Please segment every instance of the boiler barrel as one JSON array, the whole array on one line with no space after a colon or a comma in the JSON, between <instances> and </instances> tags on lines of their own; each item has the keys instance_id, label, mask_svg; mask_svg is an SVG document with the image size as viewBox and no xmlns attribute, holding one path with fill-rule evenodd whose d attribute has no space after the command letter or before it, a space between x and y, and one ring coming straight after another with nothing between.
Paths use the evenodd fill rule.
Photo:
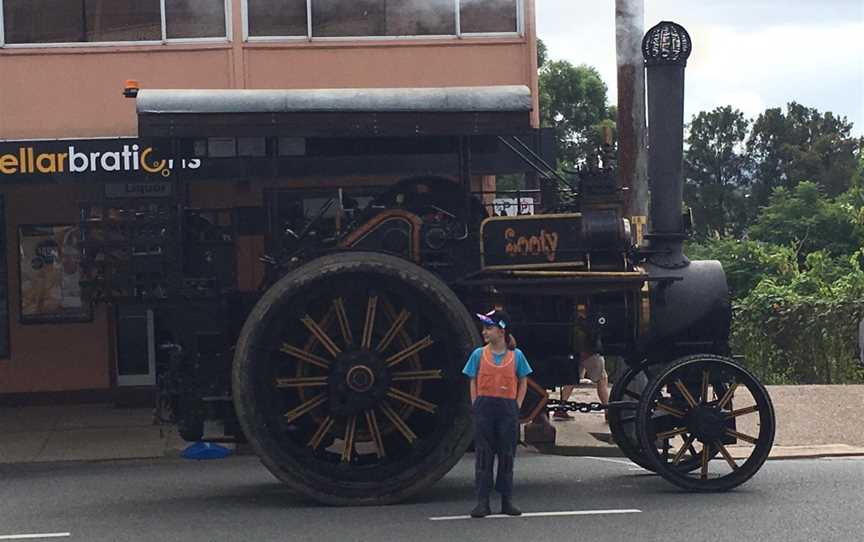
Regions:
<instances>
[{"instance_id":1,"label":"boiler barrel","mask_svg":"<svg viewBox=\"0 0 864 542\"><path fill-rule=\"evenodd\" d=\"M669 278L669 280L653 280L649 283L650 303L650 319L647 326L647 335L640 340L645 351L675 357L692 353L705 353L728 354L728 341L732 315L729 292L725 274L720 262L715 260L691 261L688 266L676 269L669 269L646 263L645 269L653 279Z\"/></svg>"}]
</instances>

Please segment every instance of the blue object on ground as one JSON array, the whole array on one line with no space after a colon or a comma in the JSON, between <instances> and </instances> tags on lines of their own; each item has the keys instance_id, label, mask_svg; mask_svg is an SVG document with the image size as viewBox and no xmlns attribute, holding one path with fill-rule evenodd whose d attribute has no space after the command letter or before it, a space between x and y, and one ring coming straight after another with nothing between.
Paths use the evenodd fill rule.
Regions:
<instances>
[{"instance_id":1,"label":"blue object on ground","mask_svg":"<svg viewBox=\"0 0 864 542\"><path fill-rule=\"evenodd\" d=\"M214 459L220 459L231 455L231 450L218 444L206 442L197 442L187 447L181 454L182 458L199 460Z\"/></svg>"}]
</instances>

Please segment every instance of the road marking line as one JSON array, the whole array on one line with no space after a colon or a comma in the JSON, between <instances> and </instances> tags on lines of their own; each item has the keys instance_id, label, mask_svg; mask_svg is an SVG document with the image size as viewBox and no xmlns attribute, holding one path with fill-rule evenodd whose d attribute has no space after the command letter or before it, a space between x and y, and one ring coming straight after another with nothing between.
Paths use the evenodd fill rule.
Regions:
<instances>
[{"instance_id":1,"label":"road marking line","mask_svg":"<svg viewBox=\"0 0 864 542\"><path fill-rule=\"evenodd\" d=\"M11 540L32 539L51 538L68 537L72 534L67 532L65 533L52 533L30 534L4 535L0 535L0 540Z\"/></svg>"},{"instance_id":2,"label":"road marking line","mask_svg":"<svg viewBox=\"0 0 864 542\"><path fill-rule=\"evenodd\" d=\"M613 463L623 465L630 467L634 466L634 463L628 460L623 460L613 459L601 457L588 456L584 456L585 459L591 459Z\"/></svg>"},{"instance_id":3,"label":"road marking line","mask_svg":"<svg viewBox=\"0 0 864 542\"><path fill-rule=\"evenodd\" d=\"M572 511L542 512L538 512L524 513L520 516L512 516L501 514L488 515L485 519L492 518L496 519L505 518L545 517L566 516L601 515L640 513L643 511L637 509L612 509L610 510L594 510ZM432 517L428 518L433 521L442 521L453 520L472 519L470 515Z\"/></svg>"}]
</instances>

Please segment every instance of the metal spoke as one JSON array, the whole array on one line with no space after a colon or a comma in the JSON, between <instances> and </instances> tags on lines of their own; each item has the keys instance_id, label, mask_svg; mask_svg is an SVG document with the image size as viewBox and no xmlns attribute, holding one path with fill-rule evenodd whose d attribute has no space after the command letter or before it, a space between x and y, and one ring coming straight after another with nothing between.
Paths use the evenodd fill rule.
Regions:
<instances>
[{"instance_id":1,"label":"metal spoke","mask_svg":"<svg viewBox=\"0 0 864 542\"><path fill-rule=\"evenodd\" d=\"M438 369L438 370L413 371L393 372L392 375L392 381L424 380L438 380L443 378L442 370Z\"/></svg>"},{"instance_id":2,"label":"metal spoke","mask_svg":"<svg viewBox=\"0 0 864 542\"><path fill-rule=\"evenodd\" d=\"M386 363L389 368L412 356L434 343L430 335L423 338L399 352L387 358Z\"/></svg>"},{"instance_id":3,"label":"metal spoke","mask_svg":"<svg viewBox=\"0 0 864 542\"><path fill-rule=\"evenodd\" d=\"M361 347L365 349L370 349L377 307L377 296L370 296L367 303L366 319L365 320Z\"/></svg>"},{"instance_id":4,"label":"metal spoke","mask_svg":"<svg viewBox=\"0 0 864 542\"><path fill-rule=\"evenodd\" d=\"M694 457L698 456L698 453L693 446L692 443L691 443L688 448L692 457Z\"/></svg>"},{"instance_id":5,"label":"metal spoke","mask_svg":"<svg viewBox=\"0 0 864 542\"><path fill-rule=\"evenodd\" d=\"M672 461L673 465L678 465L684 454L688 449L692 449L692 444L695 439L695 435L691 434L686 438L684 445L678 450Z\"/></svg>"},{"instance_id":6,"label":"metal spoke","mask_svg":"<svg viewBox=\"0 0 864 542\"><path fill-rule=\"evenodd\" d=\"M681 381L680 379L675 381L675 385L687 402L690 407L693 408L697 406L697 404L691 393Z\"/></svg>"},{"instance_id":7,"label":"metal spoke","mask_svg":"<svg viewBox=\"0 0 864 542\"><path fill-rule=\"evenodd\" d=\"M739 384L735 381L729 388L721 399L718 404L718 408L723 409L726 405L733 397L735 391Z\"/></svg>"},{"instance_id":8,"label":"metal spoke","mask_svg":"<svg viewBox=\"0 0 864 542\"><path fill-rule=\"evenodd\" d=\"M754 437L740 433L736 431L730 429L726 429L725 432L728 435L744 441L753 444L758 444L758 439Z\"/></svg>"},{"instance_id":9,"label":"metal spoke","mask_svg":"<svg viewBox=\"0 0 864 542\"><path fill-rule=\"evenodd\" d=\"M310 440L306 445L316 450L320 445L325 435L327 434L334 424L334 420L329 416L328 416L322 420L322 421Z\"/></svg>"},{"instance_id":10,"label":"metal spoke","mask_svg":"<svg viewBox=\"0 0 864 542\"><path fill-rule=\"evenodd\" d=\"M437 405L414 396L392 387L390 387L387 393L388 396L403 402L409 405L428 412L434 413L437 407Z\"/></svg>"},{"instance_id":11,"label":"metal spoke","mask_svg":"<svg viewBox=\"0 0 864 542\"><path fill-rule=\"evenodd\" d=\"M665 404L665 403L658 402L656 408L657 409L677 417L682 418L686 415L684 412L680 410Z\"/></svg>"},{"instance_id":12,"label":"metal spoke","mask_svg":"<svg viewBox=\"0 0 864 542\"><path fill-rule=\"evenodd\" d=\"M720 451L724 458L730 466L733 471L738 469L739 467L726 448L720 441L715 441L715 443L719 448Z\"/></svg>"},{"instance_id":13,"label":"metal spoke","mask_svg":"<svg viewBox=\"0 0 864 542\"><path fill-rule=\"evenodd\" d=\"M353 454L356 431L356 421L357 423L356 415L351 415L346 425L346 429L344 439L344 445L341 458L342 462L350 462Z\"/></svg>"},{"instance_id":14,"label":"metal spoke","mask_svg":"<svg viewBox=\"0 0 864 542\"><path fill-rule=\"evenodd\" d=\"M291 355L302 361L325 369L329 369L330 365L329 361L325 359L289 344L284 343L280 349L281 352Z\"/></svg>"},{"instance_id":15,"label":"metal spoke","mask_svg":"<svg viewBox=\"0 0 864 542\"><path fill-rule=\"evenodd\" d=\"M654 439L659 439L663 440L668 439L681 434L688 433L690 430L686 427L677 428L672 430L656 434Z\"/></svg>"},{"instance_id":16,"label":"metal spoke","mask_svg":"<svg viewBox=\"0 0 864 542\"><path fill-rule=\"evenodd\" d=\"M366 421L372 440L375 445L377 458L384 458L386 455L383 443L383 439L379 428L376 415L374 410L370 409L365 412Z\"/></svg>"},{"instance_id":17,"label":"metal spoke","mask_svg":"<svg viewBox=\"0 0 864 542\"><path fill-rule=\"evenodd\" d=\"M760 411L758 405L754 405L752 406L743 408L732 411L726 414L726 418L732 418L751 413Z\"/></svg>"},{"instance_id":18,"label":"metal spoke","mask_svg":"<svg viewBox=\"0 0 864 542\"><path fill-rule=\"evenodd\" d=\"M341 297L333 300L333 306L341 332L346 346L353 344L353 336L351 332L350 326L346 312L343 299Z\"/></svg>"},{"instance_id":19,"label":"metal spoke","mask_svg":"<svg viewBox=\"0 0 864 542\"><path fill-rule=\"evenodd\" d=\"M709 447L707 443L703 443L702 454L701 474L700 478L704 480L708 478L708 468L710 459L709 452Z\"/></svg>"},{"instance_id":20,"label":"metal spoke","mask_svg":"<svg viewBox=\"0 0 864 542\"><path fill-rule=\"evenodd\" d=\"M316 387L327 386L327 376L322 376L320 377L307 377L285 378L276 378L276 384L277 388L306 387Z\"/></svg>"},{"instance_id":21,"label":"metal spoke","mask_svg":"<svg viewBox=\"0 0 864 542\"><path fill-rule=\"evenodd\" d=\"M417 438L417 436L393 410L386 402L382 402L380 405L382 411L395 427L404 437L409 443L413 443Z\"/></svg>"},{"instance_id":22,"label":"metal spoke","mask_svg":"<svg viewBox=\"0 0 864 542\"><path fill-rule=\"evenodd\" d=\"M332 305L331 305L322 319L318 322L318 326L323 330L329 329L334 317L334 311ZM318 340L315 335L311 335L308 340L305 349L307 352L311 352L315 347Z\"/></svg>"},{"instance_id":23,"label":"metal spoke","mask_svg":"<svg viewBox=\"0 0 864 542\"><path fill-rule=\"evenodd\" d=\"M383 352L390 344L410 317L411 313L403 309L400 313L394 320L389 330L376 348L376 352Z\"/></svg>"},{"instance_id":24,"label":"metal spoke","mask_svg":"<svg viewBox=\"0 0 864 542\"><path fill-rule=\"evenodd\" d=\"M322 404L327 401L328 397L326 393L322 393L306 401L297 407L288 412L284 415L287 422L291 422L303 415L311 411Z\"/></svg>"},{"instance_id":25,"label":"metal spoke","mask_svg":"<svg viewBox=\"0 0 864 542\"><path fill-rule=\"evenodd\" d=\"M307 314L302 320L302 322L313 335L331 355L336 356L342 351L317 323Z\"/></svg>"},{"instance_id":26,"label":"metal spoke","mask_svg":"<svg viewBox=\"0 0 864 542\"><path fill-rule=\"evenodd\" d=\"M709 378L710 370L706 367L703 371L703 376L702 381L700 403L704 404L708 402L708 394Z\"/></svg>"}]
</instances>

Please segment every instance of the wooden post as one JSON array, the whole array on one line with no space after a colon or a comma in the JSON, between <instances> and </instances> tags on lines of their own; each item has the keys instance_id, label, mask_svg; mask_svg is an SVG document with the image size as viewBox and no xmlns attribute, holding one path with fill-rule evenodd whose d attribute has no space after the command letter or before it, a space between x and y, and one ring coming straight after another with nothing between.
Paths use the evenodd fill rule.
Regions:
<instances>
[{"instance_id":1,"label":"wooden post","mask_svg":"<svg viewBox=\"0 0 864 542\"><path fill-rule=\"evenodd\" d=\"M616 0L616 38L617 60L618 114L617 122L618 134L618 162L621 186L628 188L627 197L627 213L636 228L643 227L648 213L649 197L647 173L646 122L645 103L645 79L641 47L641 43L644 32L644 0Z\"/></svg>"}]
</instances>

